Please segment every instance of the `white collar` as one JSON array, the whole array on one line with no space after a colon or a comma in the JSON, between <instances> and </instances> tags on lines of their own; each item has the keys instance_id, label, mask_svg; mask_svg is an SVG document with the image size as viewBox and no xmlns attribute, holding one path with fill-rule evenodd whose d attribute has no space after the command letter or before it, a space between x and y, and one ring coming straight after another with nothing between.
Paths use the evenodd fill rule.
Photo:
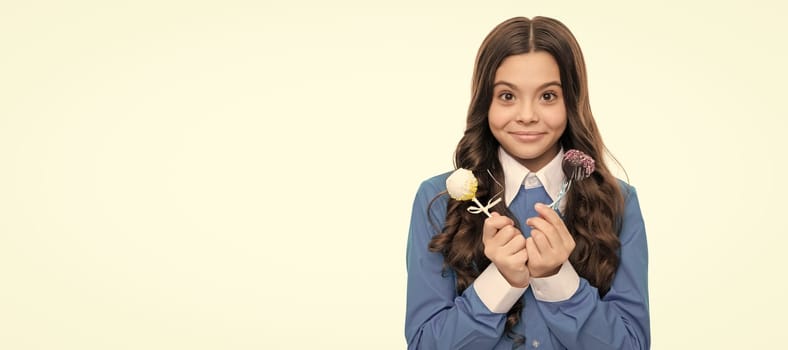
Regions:
<instances>
[{"instance_id":1,"label":"white collar","mask_svg":"<svg viewBox=\"0 0 788 350\"><path fill-rule=\"evenodd\" d=\"M565 178L562 168L562 163L564 152L561 148L557 155L547 164L538 171L533 173L500 147L499 148L498 156L503 169L505 182L505 202L508 207L523 184L527 176L535 176L541 183L552 200L555 201L560 191L563 182Z\"/></svg>"}]
</instances>

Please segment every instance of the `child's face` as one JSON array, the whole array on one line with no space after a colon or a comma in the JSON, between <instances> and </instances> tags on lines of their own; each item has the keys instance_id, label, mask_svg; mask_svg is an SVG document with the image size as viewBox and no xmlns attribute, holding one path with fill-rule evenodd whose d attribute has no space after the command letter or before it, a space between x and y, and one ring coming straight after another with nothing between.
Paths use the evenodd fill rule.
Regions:
<instances>
[{"instance_id":1,"label":"child's face","mask_svg":"<svg viewBox=\"0 0 788 350\"><path fill-rule=\"evenodd\" d=\"M489 125L494 136L508 153L517 159L531 171L538 171L553 159L560 149L558 142L566 127L567 120L558 66L554 58L548 53L540 51L506 57L495 73L493 96L488 115Z\"/></svg>"}]
</instances>

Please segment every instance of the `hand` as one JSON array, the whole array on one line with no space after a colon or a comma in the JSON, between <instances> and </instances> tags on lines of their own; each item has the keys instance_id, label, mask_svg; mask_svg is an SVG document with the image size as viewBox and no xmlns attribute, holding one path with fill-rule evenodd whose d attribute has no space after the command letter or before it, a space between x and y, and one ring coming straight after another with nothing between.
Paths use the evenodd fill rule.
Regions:
<instances>
[{"instance_id":1,"label":"hand","mask_svg":"<svg viewBox=\"0 0 788 350\"><path fill-rule=\"evenodd\" d=\"M509 284L518 288L523 288L528 285L530 278L530 274L526 264L528 260L528 252L526 249L526 241L520 230L514 227L514 222L509 218L493 212L491 217L487 218L484 223L483 230L483 236L484 252L488 259L492 261Z\"/></svg>"},{"instance_id":2,"label":"hand","mask_svg":"<svg viewBox=\"0 0 788 350\"><path fill-rule=\"evenodd\" d=\"M562 264L567 261L575 246L575 242L564 223L555 210L544 204L536 203L535 208L539 216L527 219L526 224L532 228L531 235L526 241L526 247L529 258L527 265L532 277L545 277L554 275L559 271Z\"/></svg>"}]
</instances>

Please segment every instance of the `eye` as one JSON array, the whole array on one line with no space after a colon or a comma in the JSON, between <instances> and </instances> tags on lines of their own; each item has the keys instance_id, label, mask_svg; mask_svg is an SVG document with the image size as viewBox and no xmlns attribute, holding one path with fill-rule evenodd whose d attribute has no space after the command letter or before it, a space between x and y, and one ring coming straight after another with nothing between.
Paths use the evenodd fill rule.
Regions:
<instances>
[{"instance_id":1,"label":"eye","mask_svg":"<svg viewBox=\"0 0 788 350\"><path fill-rule=\"evenodd\" d=\"M515 96L512 93L508 92L503 92L498 95L499 99L503 100L504 101L510 101L514 100Z\"/></svg>"},{"instance_id":2,"label":"eye","mask_svg":"<svg viewBox=\"0 0 788 350\"><path fill-rule=\"evenodd\" d=\"M558 97L559 96L555 93L551 91L547 91L549 92L544 92L541 96L542 101L551 102L555 101Z\"/></svg>"}]
</instances>

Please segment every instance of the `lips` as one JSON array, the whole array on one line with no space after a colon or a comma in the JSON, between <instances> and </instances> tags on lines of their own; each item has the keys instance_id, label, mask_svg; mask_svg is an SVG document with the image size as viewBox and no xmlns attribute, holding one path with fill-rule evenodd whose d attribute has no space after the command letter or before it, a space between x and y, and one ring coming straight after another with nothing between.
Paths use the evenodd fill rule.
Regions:
<instances>
[{"instance_id":1,"label":"lips","mask_svg":"<svg viewBox=\"0 0 788 350\"><path fill-rule=\"evenodd\" d=\"M532 131L516 131L508 133L517 140L524 142L533 142L539 140L547 134L546 132Z\"/></svg>"}]
</instances>

